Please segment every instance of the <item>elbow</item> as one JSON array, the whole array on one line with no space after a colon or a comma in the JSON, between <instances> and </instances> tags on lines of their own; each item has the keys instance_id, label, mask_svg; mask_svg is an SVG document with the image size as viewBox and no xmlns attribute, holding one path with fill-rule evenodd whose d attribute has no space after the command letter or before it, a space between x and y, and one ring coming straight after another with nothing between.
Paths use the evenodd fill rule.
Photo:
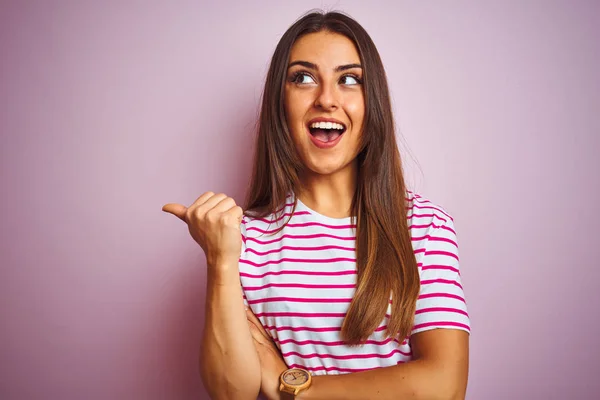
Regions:
<instances>
[{"instance_id":1,"label":"elbow","mask_svg":"<svg viewBox=\"0 0 600 400\"><path fill-rule=\"evenodd\" d=\"M256 400L260 392L260 374L257 378L251 373L244 373L240 371L234 371L231 369L214 368L213 366L201 361L200 366L200 374L203 384L211 399L216 400Z\"/></svg>"},{"instance_id":2,"label":"elbow","mask_svg":"<svg viewBox=\"0 0 600 400\"><path fill-rule=\"evenodd\" d=\"M427 365L427 377L425 380L414 382L413 391L415 399L430 400L464 400L466 395L467 381L467 375L461 373L462 371L441 367L436 363L423 362Z\"/></svg>"},{"instance_id":3,"label":"elbow","mask_svg":"<svg viewBox=\"0 0 600 400\"><path fill-rule=\"evenodd\" d=\"M423 397L428 399L445 400L464 400L466 393L466 384L459 380L453 379L452 381L448 381L443 384L437 386L437 389L435 393L432 393L432 396L428 397Z\"/></svg>"},{"instance_id":4,"label":"elbow","mask_svg":"<svg viewBox=\"0 0 600 400\"><path fill-rule=\"evenodd\" d=\"M441 400L464 400L466 393L466 382L463 382L459 379L454 379L450 382L445 383L447 384L441 386L435 398Z\"/></svg>"},{"instance_id":5,"label":"elbow","mask_svg":"<svg viewBox=\"0 0 600 400\"><path fill-rule=\"evenodd\" d=\"M447 392L438 397L441 400L464 400L465 396L463 392L456 390L458 391L451 392Z\"/></svg>"},{"instance_id":6,"label":"elbow","mask_svg":"<svg viewBox=\"0 0 600 400\"><path fill-rule=\"evenodd\" d=\"M465 394L463 393L457 393L451 396L445 398L447 399L450 400L464 400L465 398Z\"/></svg>"},{"instance_id":7,"label":"elbow","mask_svg":"<svg viewBox=\"0 0 600 400\"><path fill-rule=\"evenodd\" d=\"M414 397L415 399L426 400L465 400L465 394L457 390L456 391L452 390L438 388L434 390L419 391L418 389L413 391Z\"/></svg>"},{"instance_id":8,"label":"elbow","mask_svg":"<svg viewBox=\"0 0 600 400\"><path fill-rule=\"evenodd\" d=\"M432 390L422 391L415 390L416 398L424 400L465 400L465 393L458 388L450 388L449 385L439 385L436 389Z\"/></svg>"}]
</instances>

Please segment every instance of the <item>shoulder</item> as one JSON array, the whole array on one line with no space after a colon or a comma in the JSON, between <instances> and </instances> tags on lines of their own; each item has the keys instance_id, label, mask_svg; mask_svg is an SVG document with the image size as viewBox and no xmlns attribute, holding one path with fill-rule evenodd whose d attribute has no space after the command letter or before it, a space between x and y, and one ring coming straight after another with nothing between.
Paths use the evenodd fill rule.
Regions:
<instances>
[{"instance_id":1,"label":"shoulder","mask_svg":"<svg viewBox=\"0 0 600 400\"><path fill-rule=\"evenodd\" d=\"M459 258L458 241L454 225L454 220L450 213L443 207L413 192L407 192L408 226L412 241L414 252L419 266L424 270L437 266L458 273L458 262Z\"/></svg>"},{"instance_id":2,"label":"shoulder","mask_svg":"<svg viewBox=\"0 0 600 400\"><path fill-rule=\"evenodd\" d=\"M288 197L285 204L283 204L273 212L268 212L264 214L260 215L257 213L250 211L244 213L241 223L242 233L245 231L248 232L254 231L260 233L264 233L273 229L279 228L288 218L285 218L293 215L293 204Z\"/></svg>"},{"instance_id":3,"label":"shoulder","mask_svg":"<svg viewBox=\"0 0 600 400\"><path fill-rule=\"evenodd\" d=\"M417 194L409 192L407 196L408 214L408 223L420 278L420 289L416 306L415 319L412 334L438 328L450 328L470 332L470 322L461 280L459 257L458 241L454 227L454 219L443 207Z\"/></svg>"},{"instance_id":4,"label":"shoulder","mask_svg":"<svg viewBox=\"0 0 600 400\"><path fill-rule=\"evenodd\" d=\"M442 206L414 192L406 190L406 200L408 215L409 225L418 225L416 226L427 224L429 225L440 226L444 225L449 226L453 226L454 220L450 213Z\"/></svg>"},{"instance_id":5,"label":"shoulder","mask_svg":"<svg viewBox=\"0 0 600 400\"><path fill-rule=\"evenodd\" d=\"M257 252L252 247L275 248L285 232L280 228L288 221L289 217L297 213L292 213L294 203L288 198L285 204L282 204L276 211L262 215L252 212L248 212L244 213L240 225L240 229L242 240L242 249L241 258L245 258L247 252Z\"/></svg>"}]
</instances>

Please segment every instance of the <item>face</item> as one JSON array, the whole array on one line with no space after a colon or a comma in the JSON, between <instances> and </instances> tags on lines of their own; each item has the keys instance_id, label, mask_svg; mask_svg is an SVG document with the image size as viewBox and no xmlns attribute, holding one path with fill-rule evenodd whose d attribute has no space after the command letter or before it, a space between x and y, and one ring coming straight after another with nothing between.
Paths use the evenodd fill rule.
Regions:
<instances>
[{"instance_id":1,"label":"face","mask_svg":"<svg viewBox=\"0 0 600 400\"><path fill-rule=\"evenodd\" d=\"M297 150L306 168L305 174L328 175L352 171L356 168L355 159L357 155L365 108L362 81L363 74L358 53L352 41L340 34L328 32L319 32L306 35L297 40L291 50L285 88L285 109L287 123Z\"/></svg>"}]
</instances>

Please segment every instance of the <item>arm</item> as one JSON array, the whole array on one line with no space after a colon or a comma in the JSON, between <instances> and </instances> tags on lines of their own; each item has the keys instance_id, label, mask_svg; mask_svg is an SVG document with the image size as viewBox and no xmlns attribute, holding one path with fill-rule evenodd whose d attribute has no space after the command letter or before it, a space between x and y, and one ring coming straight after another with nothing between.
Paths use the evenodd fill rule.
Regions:
<instances>
[{"instance_id":1,"label":"arm","mask_svg":"<svg viewBox=\"0 0 600 400\"><path fill-rule=\"evenodd\" d=\"M205 192L189 207L175 203L168 203L161 209L176 216L187 224L191 236L200 246L206 255L207 265L207 292L205 315L205 323L202 340L202 350L200 356L200 371L203 382L212 399L255 400L260 390L261 376L260 365L247 322L244 307L239 271L239 259L245 252L242 233L243 221L243 209L235 204L235 200L221 193Z\"/></svg>"},{"instance_id":2,"label":"arm","mask_svg":"<svg viewBox=\"0 0 600 400\"><path fill-rule=\"evenodd\" d=\"M296 397L300 400L329 399L433 399L464 399L467 384L468 362L469 322L463 290L460 281L458 249L458 243L452 219L448 216L441 226L434 226L439 221L433 221L423 246L426 250L420 260L422 265L420 297L417 301L417 309L411 342L413 360L403 364L350 374L315 376L311 387ZM443 326L455 326L461 329L447 329Z\"/></svg>"},{"instance_id":3,"label":"arm","mask_svg":"<svg viewBox=\"0 0 600 400\"><path fill-rule=\"evenodd\" d=\"M259 361L248 326L243 300L237 263L226 266L208 266L206 309L205 314L206 318L202 342L203 350L200 357L201 375L204 384L212 399L256 400L260 390L261 374Z\"/></svg>"},{"instance_id":4,"label":"arm","mask_svg":"<svg viewBox=\"0 0 600 400\"><path fill-rule=\"evenodd\" d=\"M313 376L311 388L295 397L299 400L315 400L322 399L333 400L342 399L346 400L361 399L425 399L429 400L442 399L455 400L464 399L467 384L468 364L468 332L451 329L436 329L415 334L411 338L414 357L413 361L395 366L348 374Z\"/></svg>"},{"instance_id":5,"label":"arm","mask_svg":"<svg viewBox=\"0 0 600 400\"><path fill-rule=\"evenodd\" d=\"M411 335L413 360L399 365L346 374L313 376L310 388L296 396L296 400L334 400L395 399L457 400L464 399L467 384L469 349L469 335L466 331L455 329L433 329ZM282 357L257 318L248 310L247 315L255 346L259 355L261 370L262 391L269 400L288 400L290 395L279 392L279 376L287 367Z\"/></svg>"}]
</instances>

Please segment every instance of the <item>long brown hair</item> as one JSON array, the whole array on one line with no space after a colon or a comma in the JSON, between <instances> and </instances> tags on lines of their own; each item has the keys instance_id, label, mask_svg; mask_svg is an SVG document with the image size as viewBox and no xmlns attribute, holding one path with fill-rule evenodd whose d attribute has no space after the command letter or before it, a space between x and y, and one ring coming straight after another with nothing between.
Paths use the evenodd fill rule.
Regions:
<instances>
[{"instance_id":1,"label":"long brown hair","mask_svg":"<svg viewBox=\"0 0 600 400\"><path fill-rule=\"evenodd\" d=\"M395 133L395 129L385 71L376 47L365 29L350 17L338 12L311 12L297 21L284 33L275 50L266 79L258 123L252 175L247 194L244 210L251 210L253 216L262 218L276 211L286 201L286 195L300 187L299 173L304 167L295 148L285 119L284 102L285 81L291 48L301 36L322 31L329 31L347 36L357 47L363 69L363 85L365 104L365 114L358 158L357 188L352 201L352 214L356 221L357 287L341 329L342 338L349 344L359 344L367 339L384 319L391 295L392 299L391 315L388 322L386 336L403 339L411 333L420 282L407 221L406 188Z\"/></svg>"}]
</instances>

